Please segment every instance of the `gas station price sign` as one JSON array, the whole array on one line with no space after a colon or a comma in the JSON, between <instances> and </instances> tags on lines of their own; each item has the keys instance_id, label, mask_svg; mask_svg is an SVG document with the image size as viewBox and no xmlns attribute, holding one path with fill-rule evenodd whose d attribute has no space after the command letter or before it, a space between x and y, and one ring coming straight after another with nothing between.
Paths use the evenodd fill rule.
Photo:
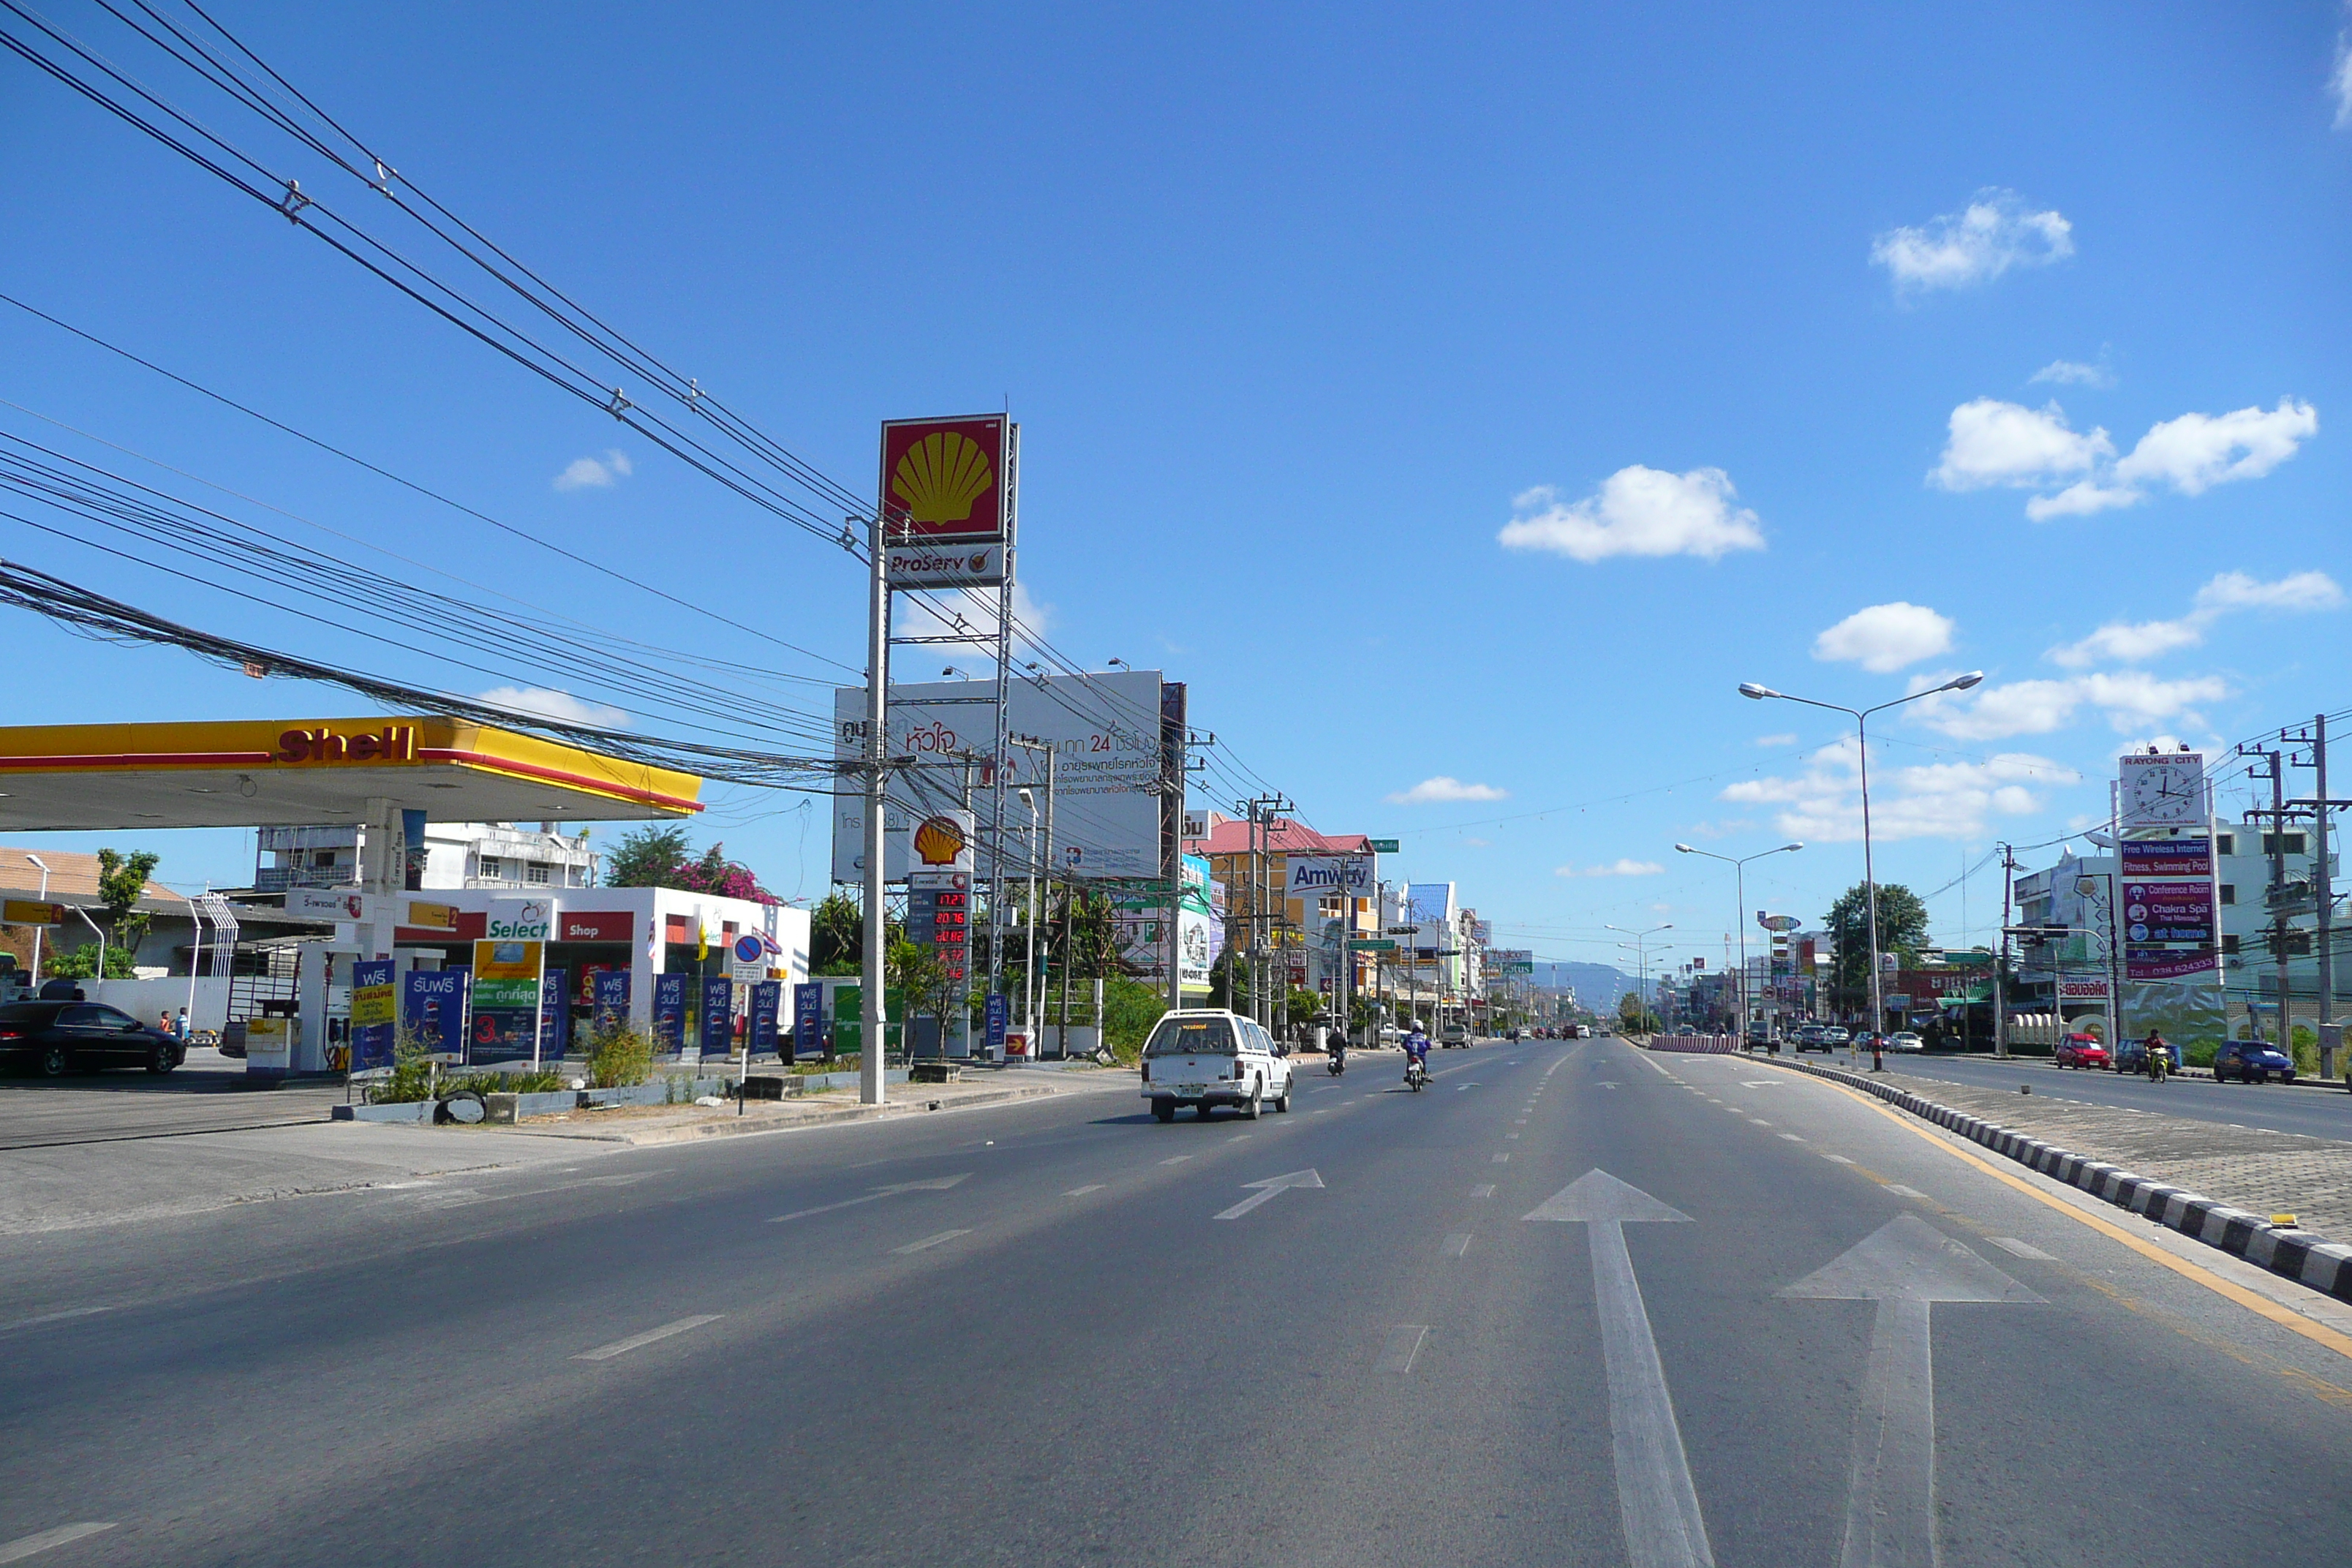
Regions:
<instances>
[{"instance_id":1,"label":"gas station price sign","mask_svg":"<svg viewBox=\"0 0 2352 1568\"><path fill-rule=\"evenodd\" d=\"M968 973L970 943L971 879L969 873L943 871L909 871L907 932L910 941L934 949L950 979L962 981Z\"/></svg>"}]
</instances>

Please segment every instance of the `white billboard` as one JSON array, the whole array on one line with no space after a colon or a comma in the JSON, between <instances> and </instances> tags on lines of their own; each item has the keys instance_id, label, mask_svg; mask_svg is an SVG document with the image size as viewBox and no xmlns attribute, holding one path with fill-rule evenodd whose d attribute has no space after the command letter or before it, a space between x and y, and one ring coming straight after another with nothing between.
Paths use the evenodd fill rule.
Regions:
<instances>
[{"instance_id":1,"label":"white billboard","mask_svg":"<svg viewBox=\"0 0 2352 1568\"><path fill-rule=\"evenodd\" d=\"M1011 732L1048 741L1055 750L1053 864L1060 874L1083 878L1144 878L1160 876L1160 801L1146 789L1160 779L1160 671L1142 670L1089 676L1014 679L1010 686L1007 727ZM959 756L974 755L974 804L986 828L987 758L994 744L993 700L989 680L892 684L888 753L916 759L915 771L893 778L892 799L919 802L918 810L892 808L887 820L886 874L893 881L905 878L912 829L939 807L958 802L963 776ZM845 773L835 798L832 879L845 882L863 879L864 784L855 773ZM1024 784L1037 789L1042 817L1045 756L1015 746L1007 757L1007 855L1025 858L1028 815L1013 793ZM862 757L866 736L866 690L861 687L836 689L835 756L847 762Z\"/></svg>"},{"instance_id":2,"label":"white billboard","mask_svg":"<svg viewBox=\"0 0 2352 1568\"><path fill-rule=\"evenodd\" d=\"M1284 896L1293 900L1315 899L1328 894L1369 899L1375 893L1374 858L1370 856L1305 856L1293 854L1286 857L1286 884Z\"/></svg>"}]
</instances>

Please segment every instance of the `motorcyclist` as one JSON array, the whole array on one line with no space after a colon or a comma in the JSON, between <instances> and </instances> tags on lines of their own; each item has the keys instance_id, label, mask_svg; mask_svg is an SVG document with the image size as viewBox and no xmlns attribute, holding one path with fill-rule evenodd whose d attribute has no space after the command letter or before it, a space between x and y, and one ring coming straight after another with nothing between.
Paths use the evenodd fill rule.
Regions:
<instances>
[{"instance_id":1,"label":"motorcyclist","mask_svg":"<svg viewBox=\"0 0 2352 1568\"><path fill-rule=\"evenodd\" d=\"M2150 1079L2157 1079L2168 1072L2171 1065L2170 1048L2158 1029L2152 1028L2143 1043L2144 1057L2143 1070Z\"/></svg>"},{"instance_id":2,"label":"motorcyclist","mask_svg":"<svg viewBox=\"0 0 2352 1568\"><path fill-rule=\"evenodd\" d=\"M1334 1022L1330 1027L1326 1045L1330 1071L1335 1074L1343 1071L1348 1047L1348 1034L1343 1023Z\"/></svg>"},{"instance_id":3,"label":"motorcyclist","mask_svg":"<svg viewBox=\"0 0 2352 1568\"><path fill-rule=\"evenodd\" d=\"M1408 1076L1416 1066L1425 1077L1427 1056L1432 1044L1417 1020L1408 1020L1402 1044L1408 1058Z\"/></svg>"}]
</instances>

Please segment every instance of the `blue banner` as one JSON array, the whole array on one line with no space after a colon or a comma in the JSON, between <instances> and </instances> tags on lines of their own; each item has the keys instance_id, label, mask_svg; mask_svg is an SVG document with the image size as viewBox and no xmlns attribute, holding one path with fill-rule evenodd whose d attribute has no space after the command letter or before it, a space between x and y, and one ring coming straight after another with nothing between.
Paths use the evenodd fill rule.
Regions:
<instances>
[{"instance_id":1,"label":"blue banner","mask_svg":"<svg viewBox=\"0 0 2352 1568\"><path fill-rule=\"evenodd\" d=\"M544 970L542 977L539 1040L540 1057L542 1061L560 1061L568 1053L571 1029L570 1001L566 984L568 972L561 967Z\"/></svg>"},{"instance_id":2,"label":"blue banner","mask_svg":"<svg viewBox=\"0 0 2352 1568\"><path fill-rule=\"evenodd\" d=\"M730 1054L733 1048L732 1022L733 982L726 976L703 976L701 983L698 1040L704 1056Z\"/></svg>"},{"instance_id":3,"label":"blue banner","mask_svg":"<svg viewBox=\"0 0 2352 1568\"><path fill-rule=\"evenodd\" d=\"M593 1016L597 1028L619 1027L629 1020L632 973L628 969L602 970L593 974L593 992L591 999Z\"/></svg>"},{"instance_id":4,"label":"blue banner","mask_svg":"<svg viewBox=\"0 0 2352 1568\"><path fill-rule=\"evenodd\" d=\"M351 1046L350 1070L356 1072L391 1068L394 1064L395 1023L394 961L388 959L353 963L351 998Z\"/></svg>"},{"instance_id":5,"label":"blue banner","mask_svg":"<svg viewBox=\"0 0 2352 1568\"><path fill-rule=\"evenodd\" d=\"M1001 993L990 993L986 999L986 1049L992 1058L1003 1058L1009 1022L1009 996Z\"/></svg>"},{"instance_id":6,"label":"blue banner","mask_svg":"<svg viewBox=\"0 0 2352 1568\"><path fill-rule=\"evenodd\" d=\"M429 1054L463 1058L467 968L455 967L434 971L413 970L401 978L401 1020L419 1046Z\"/></svg>"},{"instance_id":7,"label":"blue banner","mask_svg":"<svg viewBox=\"0 0 2352 1568\"><path fill-rule=\"evenodd\" d=\"M665 1055L676 1055L684 1049L687 1007L687 982L689 977L683 973L662 973L655 976L652 1022L656 1052Z\"/></svg>"},{"instance_id":8,"label":"blue banner","mask_svg":"<svg viewBox=\"0 0 2352 1568\"><path fill-rule=\"evenodd\" d=\"M823 1048L823 1011L824 988L821 984L811 983L793 985L793 1029L796 1055L819 1055Z\"/></svg>"},{"instance_id":9,"label":"blue banner","mask_svg":"<svg viewBox=\"0 0 2352 1568\"><path fill-rule=\"evenodd\" d=\"M752 1055L772 1053L777 1050L779 1015L782 1004L782 983L778 981L756 982L751 987L748 1037L748 1052Z\"/></svg>"}]
</instances>

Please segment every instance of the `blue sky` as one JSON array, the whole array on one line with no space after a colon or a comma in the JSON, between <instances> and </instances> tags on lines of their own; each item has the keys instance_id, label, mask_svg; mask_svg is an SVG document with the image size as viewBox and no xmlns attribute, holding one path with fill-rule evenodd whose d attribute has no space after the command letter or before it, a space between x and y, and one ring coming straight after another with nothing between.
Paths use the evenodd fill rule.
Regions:
<instances>
[{"instance_id":1,"label":"blue sky","mask_svg":"<svg viewBox=\"0 0 2352 1568\"><path fill-rule=\"evenodd\" d=\"M2155 736L2224 743L2341 703L2351 149L2339 5L1507 7L404 7L355 25L314 8L237 3L215 14L321 104L512 252L838 479L866 488L880 418L1010 406L1023 424L1024 586L1055 644L1096 667L1114 655L1192 682L1193 718L1323 828L1401 836L1412 880L1452 879L1507 941L1558 959L1617 958L1604 926L1673 923L1715 956L1732 912L1727 871L1673 853L1677 839L1741 855L1797 836L1811 847L1754 867L1749 903L1815 918L1860 871L1850 764L1834 716L1735 696L1741 679L1858 707L1964 668L1989 672L1980 692L1889 716L1872 752L1882 878L1941 889L2000 837L2032 845L2101 817L2115 750ZM840 662L860 661L861 587L851 564L500 361L288 225L11 58L0 64L0 289L507 521ZM156 472L34 414L609 632L741 667L741 687L807 707L828 669L567 565L290 443L0 305L0 424L128 474ZM324 714L360 704L150 651L96 647L16 613L0 619L15 722ZM0 520L0 552L197 624L436 685L495 682ZM785 893L823 891L824 820L793 798L722 794L703 826ZM241 880L251 851L225 834L163 836L167 880ZM1939 935L1984 937L1999 882L1986 873L1933 902ZM94 7L59 0L55 20L99 38Z\"/></svg>"}]
</instances>

